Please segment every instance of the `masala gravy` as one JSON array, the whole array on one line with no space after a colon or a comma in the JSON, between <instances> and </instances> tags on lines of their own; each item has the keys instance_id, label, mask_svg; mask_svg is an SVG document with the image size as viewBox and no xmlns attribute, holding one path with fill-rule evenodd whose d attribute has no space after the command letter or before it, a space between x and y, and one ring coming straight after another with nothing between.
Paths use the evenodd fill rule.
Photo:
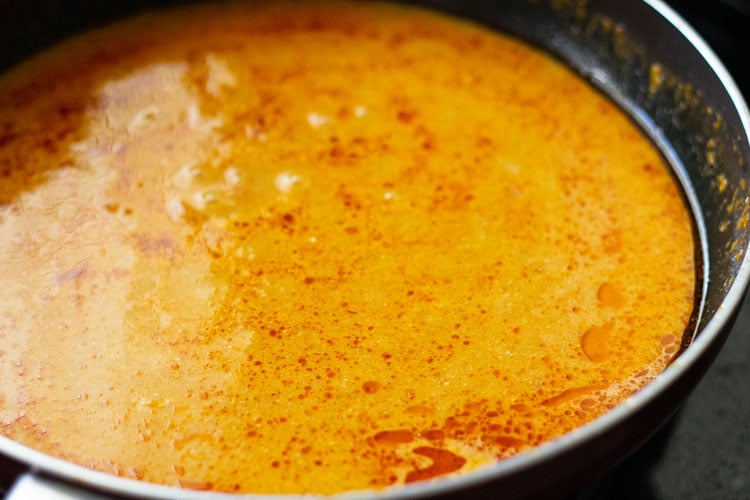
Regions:
<instances>
[{"instance_id":1,"label":"masala gravy","mask_svg":"<svg viewBox=\"0 0 750 500\"><path fill-rule=\"evenodd\" d=\"M602 415L655 378L674 356L693 309L696 275L691 217L679 188L658 150L621 110L557 60L517 40L477 25L415 8L376 3L308 2L240 2L187 7L149 14L83 34L7 72L0 81L0 433L32 448L105 473L184 488L257 493L329 493L386 487L470 471L545 443Z\"/></svg>"}]
</instances>

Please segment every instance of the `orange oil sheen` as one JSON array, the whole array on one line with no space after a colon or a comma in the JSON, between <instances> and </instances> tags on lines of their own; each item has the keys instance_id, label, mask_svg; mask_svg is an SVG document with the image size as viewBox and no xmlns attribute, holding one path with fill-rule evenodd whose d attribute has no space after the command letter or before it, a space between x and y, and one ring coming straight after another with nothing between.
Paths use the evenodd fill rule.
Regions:
<instances>
[{"instance_id":1,"label":"orange oil sheen","mask_svg":"<svg viewBox=\"0 0 750 500\"><path fill-rule=\"evenodd\" d=\"M467 471L530 449L591 421L649 382L667 365L691 316L695 286L691 221L680 192L657 150L621 111L562 64L516 40L464 22L415 9L376 3L224 3L146 15L75 38L5 74L0 83L0 430L6 436L47 453L111 474L185 488L264 493L335 492L383 487Z\"/></svg>"}]
</instances>

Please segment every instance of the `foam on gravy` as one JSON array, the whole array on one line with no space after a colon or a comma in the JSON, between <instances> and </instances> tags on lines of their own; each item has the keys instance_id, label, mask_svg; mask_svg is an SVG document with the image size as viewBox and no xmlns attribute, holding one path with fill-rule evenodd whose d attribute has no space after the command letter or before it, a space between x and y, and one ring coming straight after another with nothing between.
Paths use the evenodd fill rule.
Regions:
<instances>
[{"instance_id":1,"label":"foam on gravy","mask_svg":"<svg viewBox=\"0 0 750 500\"><path fill-rule=\"evenodd\" d=\"M107 473L186 488L269 493L330 493L387 486L465 472L538 446L594 419L652 380L668 363L691 316L695 286L691 221L679 190L657 150L619 109L560 63L518 41L471 24L415 9L375 3L224 3L150 14L77 37L5 74L0 85L0 432L33 448Z\"/></svg>"}]
</instances>

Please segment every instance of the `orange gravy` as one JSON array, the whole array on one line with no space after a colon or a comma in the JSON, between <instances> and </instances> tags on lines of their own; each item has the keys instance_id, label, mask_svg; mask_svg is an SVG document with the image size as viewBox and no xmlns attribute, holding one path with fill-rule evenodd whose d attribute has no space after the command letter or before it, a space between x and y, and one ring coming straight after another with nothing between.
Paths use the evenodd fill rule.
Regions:
<instances>
[{"instance_id":1,"label":"orange gravy","mask_svg":"<svg viewBox=\"0 0 750 500\"><path fill-rule=\"evenodd\" d=\"M478 26L416 9L378 4L264 2L190 7L164 14L149 14L77 37L3 75L0 84L0 424L2 434L38 450L107 473L184 488L267 493L328 493L384 487L469 471L547 442L605 413L657 376L673 355L692 312L695 283L691 219L679 189L657 150L619 109L560 63L518 41Z\"/></svg>"}]
</instances>

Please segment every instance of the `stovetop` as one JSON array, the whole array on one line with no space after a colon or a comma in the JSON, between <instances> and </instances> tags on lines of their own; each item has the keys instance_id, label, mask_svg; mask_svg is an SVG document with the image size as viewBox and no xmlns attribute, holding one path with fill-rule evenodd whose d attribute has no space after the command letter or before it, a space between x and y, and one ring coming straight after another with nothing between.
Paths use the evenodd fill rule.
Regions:
<instances>
[{"instance_id":1,"label":"stovetop","mask_svg":"<svg viewBox=\"0 0 750 500\"><path fill-rule=\"evenodd\" d=\"M750 500L750 299L746 299L735 325L724 347L709 371L673 419L637 452L584 492L590 498L618 500L644 499L651 500L689 500L693 499ZM705 39L725 64L740 88L746 101L750 101L750 0L667 0Z\"/></svg>"}]
</instances>

